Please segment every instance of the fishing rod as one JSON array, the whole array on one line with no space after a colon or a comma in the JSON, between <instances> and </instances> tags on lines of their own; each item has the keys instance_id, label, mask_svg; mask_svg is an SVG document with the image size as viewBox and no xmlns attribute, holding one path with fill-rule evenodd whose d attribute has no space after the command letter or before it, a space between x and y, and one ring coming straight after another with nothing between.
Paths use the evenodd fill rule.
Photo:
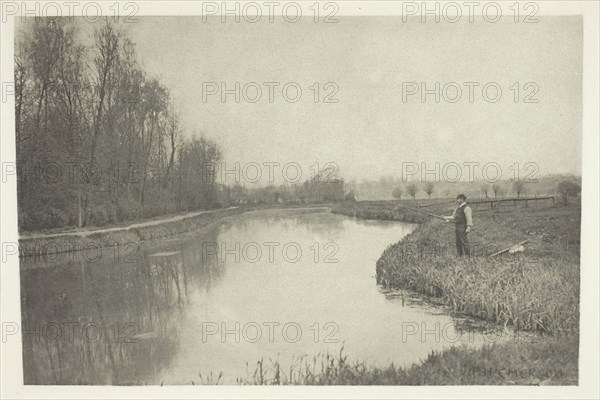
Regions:
<instances>
[{"instance_id":1,"label":"fishing rod","mask_svg":"<svg viewBox=\"0 0 600 400\"><path fill-rule=\"evenodd\" d=\"M397 207L413 211L419 213L431 216L441 220L445 220L443 221L447 220L442 216L428 212L417 209L412 208L403 206L399 206Z\"/></svg>"},{"instance_id":2,"label":"fishing rod","mask_svg":"<svg viewBox=\"0 0 600 400\"><path fill-rule=\"evenodd\" d=\"M519 248L531 240L527 239L512 246L497 252L488 256L488 258L492 258L505 253L513 251L515 252L524 251ZM409 210L427 215L446 221L446 219L442 216L424 211L417 209L412 208L399 205L398 208L406 209Z\"/></svg>"}]
</instances>

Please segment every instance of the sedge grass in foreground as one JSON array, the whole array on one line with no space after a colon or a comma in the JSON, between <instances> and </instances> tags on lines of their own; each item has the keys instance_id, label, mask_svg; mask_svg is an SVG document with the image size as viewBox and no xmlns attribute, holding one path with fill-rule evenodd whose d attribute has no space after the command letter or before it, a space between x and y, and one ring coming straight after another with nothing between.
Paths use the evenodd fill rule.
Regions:
<instances>
[{"instance_id":1,"label":"sedge grass in foreground","mask_svg":"<svg viewBox=\"0 0 600 400\"><path fill-rule=\"evenodd\" d=\"M386 368L372 367L361 362L350 361L341 349L338 355L320 354L311 358L304 357L287 370L282 369L276 360L258 360L253 374L245 379L237 379L238 384L253 385L578 385L578 354L571 349L578 349L578 339L573 337L561 340L546 340L535 343L508 342L500 344L489 344L475 350L464 347L454 347L442 352L433 352L420 364L414 364L406 369L393 364ZM219 384L209 379L201 382L207 384Z\"/></svg>"}]
</instances>

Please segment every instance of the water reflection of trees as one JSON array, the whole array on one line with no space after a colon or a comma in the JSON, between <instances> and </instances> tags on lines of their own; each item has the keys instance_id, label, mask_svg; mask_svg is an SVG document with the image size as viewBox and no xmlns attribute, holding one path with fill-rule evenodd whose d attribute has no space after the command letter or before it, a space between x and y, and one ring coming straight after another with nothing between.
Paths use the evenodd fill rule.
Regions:
<instances>
[{"instance_id":1,"label":"water reflection of trees","mask_svg":"<svg viewBox=\"0 0 600 400\"><path fill-rule=\"evenodd\" d=\"M216 256L203 254L203 243L227 239L227 235L237 236L236 230L247 230L249 234L266 231L276 225L292 231L302 229L325 236L336 236L344 229L347 218L313 211L305 212L260 213L217 225L201 233L190 233L170 239L145 242L134 257L138 263L125 262L124 257L114 257L110 251L104 252L100 261L92 263L83 261L81 254L71 256L72 260L56 263L28 259L22 260L21 283L22 300L24 379L26 384L140 384L153 382L160 370L166 367L179 349L179 334L183 318L182 314L194 291L208 291L223 277L224 271ZM59 339L54 339L50 328L60 324L62 335ZM91 337L86 338L81 328L87 326ZM101 330L101 337L96 340L98 326ZM69 326L74 327L73 336L69 330Z\"/></svg>"},{"instance_id":2,"label":"water reflection of trees","mask_svg":"<svg viewBox=\"0 0 600 400\"><path fill-rule=\"evenodd\" d=\"M216 241L216 229L200 238L189 236L181 240L159 241L144 244L136 255L137 263L125 262L108 255L93 263L83 261L81 255L74 254L71 260L58 264L24 261L21 274L24 384L141 384L151 382L161 369L167 365L177 351L182 312L187 302L190 290L208 290L222 275L222 269L215 257L211 258L202 254L203 247L195 244L199 241Z\"/></svg>"},{"instance_id":3,"label":"water reflection of trees","mask_svg":"<svg viewBox=\"0 0 600 400\"><path fill-rule=\"evenodd\" d=\"M230 226L239 231L245 231L249 225L254 229L258 223L267 227L278 226L285 230L292 230L301 227L313 233L325 236L332 236L344 230L343 222L347 218L332 214L326 209L315 209L308 208L306 209L281 209L261 210L231 222Z\"/></svg>"}]
</instances>

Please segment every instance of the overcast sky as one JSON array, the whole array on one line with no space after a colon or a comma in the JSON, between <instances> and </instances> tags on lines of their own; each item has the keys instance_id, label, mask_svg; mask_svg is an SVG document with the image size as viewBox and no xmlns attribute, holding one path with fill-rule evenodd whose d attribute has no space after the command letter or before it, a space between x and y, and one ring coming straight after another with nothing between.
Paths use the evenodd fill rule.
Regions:
<instances>
[{"instance_id":1,"label":"overcast sky","mask_svg":"<svg viewBox=\"0 0 600 400\"><path fill-rule=\"evenodd\" d=\"M170 92L187 130L200 132L221 144L226 162L298 162L305 167L315 163L336 162L346 178L373 178L400 173L402 162L433 163L496 162L506 167L515 163L536 162L542 173L581 173L582 90L582 19L578 17L545 17L535 24L516 24L507 19L495 24L478 20L474 23L422 23L416 18L403 23L400 17L340 17L337 24L316 24L307 20L294 24L284 22L224 23L211 19L205 24L200 17L150 17L129 26L130 35L137 45L139 58L150 74L159 76ZM231 94L223 104L217 94L202 102L203 82L225 82L229 88L255 81L263 87L262 96L255 104L243 100L237 104ZM463 89L459 102L436 101L430 94L422 104L419 94L403 99L403 82L425 82L430 90L436 83L457 82ZM320 83L320 99L326 95L323 85L332 81L338 86L337 103L314 102L311 87L315 81ZM303 91L299 102L289 103L282 98L281 87L288 82L296 82ZM495 81L503 91L497 103L485 102L481 86ZM272 104L264 82L280 82ZM539 91L531 97L538 103L523 103L524 99L536 86L524 87L527 82L535 82ZM468 89L464 82L480 82L474 90L474 102L470 104ZM515 82L519 88L519 102L515 103L514 96ZM453 88L446 93L453 98L456 94ZM487 93L493 98L496 94L493 88Z\"/></svg>"}]
</instances>

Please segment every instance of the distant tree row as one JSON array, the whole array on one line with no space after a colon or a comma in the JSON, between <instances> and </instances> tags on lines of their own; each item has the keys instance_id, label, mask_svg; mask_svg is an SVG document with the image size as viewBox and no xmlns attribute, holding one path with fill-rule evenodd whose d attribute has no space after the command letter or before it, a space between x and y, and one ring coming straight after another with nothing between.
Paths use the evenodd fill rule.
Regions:
<instances>
[{"instance_id":1,"label":"distant tree row","mask_svg":"<svg viewBox=\"0 0 600 400\"><path fill-rule=\"evenodd\" d=\"M204 179L201 173L202 164L219 162L222 153L215 143L203 138L187 139L170 99L168 90L156 79L149 76L137 61L135 45L118 25L108 20L98 23L89 40L78 23L59 19L34 18L30 20L17 38L15 48L15 101L19 223L20 229L28 230L72 226L98 225L217 205L217 187L214 180Z\"/></svg>"},{"instance_id":2,"label":"distant tree row","mask_svg":"<svg viewBox=\"0 0 600 400\"><path fill-rule=\"evenodd\" d=\"M403 194L406 193L410 198L415 199L417 194L419 191L419 187L416 183L412 182L407 184L404 189L401 185L393 189L392 194L393 198L398 199L398 200L402 199ZM433 182L426 182L423 186L422 190L430 199L434 191L435 187Z\"/></svg>"},{"instance_id":3,"label":"distant tree row","mask_svg":"<svg viewBox=\"0 0 600 400\"><path fill-rule=\"evenodd\" d=\"M512 195L519 197L526 194L530 191L535 195L545 195L560 194L565 202L568 197L578 195L581 191L580 185L572 180L562 179L556 182L552 187L541 190L535 186L535 183L525 183L524 181L488 183L473 183L478 185L478 191L474 192L474 188L473 184L469 185L462 184L456 184L456 188L453 193L446 187L443 193L441 193L436 197L451 197L459 192L469 193L473 196L477 194L481 197L488 198L493 197L495 198L507 195ZM415 199L420 192L424 193L430 199L436 191L436 184L432 182L426 182L422 184L415 182L410 182L404 185L400 185L396 184L391 191L391 196L395 199L410 198ZM360 185L353 185L350 187L357 187L359 195L363 195ZM362 187L368 186L363 183Z\"/></svg>"},{"instance_id":4,"label":"distant tree row","mask_svg":"<svg viewBox=\"0 0 600 400\"><path fill-rule=\"evenodd\" d=\"M304 204L309 203L336 202L345 200L350 201L354 201L354 193L345 193L343 179L330 180L324 179L322 174L305 181L300 184L293 184L271 185L264 187L247 187L237 184L232 187L221 186L221 190L220 201L224 204L230 204L234 205L245 204L261 204L294 203Z\"/></svg>"}]
</instances>

